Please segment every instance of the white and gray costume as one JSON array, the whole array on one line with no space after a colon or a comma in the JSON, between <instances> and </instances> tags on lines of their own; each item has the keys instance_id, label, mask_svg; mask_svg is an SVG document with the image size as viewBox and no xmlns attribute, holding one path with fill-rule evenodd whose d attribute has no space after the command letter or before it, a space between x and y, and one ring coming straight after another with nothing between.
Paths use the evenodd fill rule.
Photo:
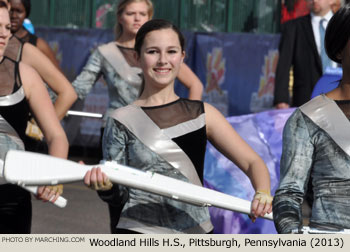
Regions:
<instances>
[{"instance_id":1,"label":"white and gray costume","mask_svg":"<svg viewBox=\"0 0 350 252\"><path fill-rule=\"evenodd\" d=\"M185 99L180 99L174 102L160 106L152 107L140 107L131 105L118 109L112 113L108 120L103 140L103 151L105 160L113 160L119 163L143 170L155 172L198 185L202 185L204 157L206 145L206 131L204 107L202 101L192 101ZM123 206L120 219L117 228L142 233L208 233L213 229L207 207L200 207L185 203L146 192L114 185L113 189L99 194L102 199L115 207L119 205Z\"/></svg>"}]
</instances>

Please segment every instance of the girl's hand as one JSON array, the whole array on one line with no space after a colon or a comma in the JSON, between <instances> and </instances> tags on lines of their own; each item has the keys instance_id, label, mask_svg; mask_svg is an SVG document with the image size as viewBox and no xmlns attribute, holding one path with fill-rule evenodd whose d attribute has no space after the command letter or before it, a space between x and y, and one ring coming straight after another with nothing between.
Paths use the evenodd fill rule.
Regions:
<instances>
[{"instance_id":1,"label":"girl's hand","mask_svg":"<svg viewBox=\"0 0 350 252\"><path fill-rule=\"evenodd\" d=\"M38 188L36 197L39 199L43 200L44 202L49 201L50 201L53 203L55 202L60 195L62 195L63 191L63 186L61 183L60 185L50 186L42 186Z\"/></svg>"},{"instance_id":2,"label":"girl's hand","mask_svg":"<svg viewBox=\"0 0 350 252\"><path fill-rule=\"evenodd\" d=\"M251 206L251 215L250 217L254 223L256 219L256 218L261 217L268 213L268 214L272 212L272 204L273 198L270 194L270 192L265 191L261 190L257 190L253 199Z\"/></svg>"},{"instance_id":3,"label":"girl's hand","mask_svg":"<svg viewBox=\"0 0 350 252\"><path fill-rule=\"evenodd\" d=\"M99 168L93 168L85 174L84 181L85 185L94 190L101 191L105 191L110 190L113 186L113 185L108 178L106 174L101 171L101 168L97 167Z\"/></svg>"}]
</instances>

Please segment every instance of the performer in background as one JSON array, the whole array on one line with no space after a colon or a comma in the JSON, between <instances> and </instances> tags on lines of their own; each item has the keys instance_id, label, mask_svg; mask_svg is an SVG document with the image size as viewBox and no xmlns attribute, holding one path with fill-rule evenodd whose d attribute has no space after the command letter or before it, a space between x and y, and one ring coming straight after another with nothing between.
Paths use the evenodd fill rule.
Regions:
<instances>
[{"instance_id":1,"label":"performer in background","mask_svg":"<svg viewBox=\"0 0 350 252\"><path fill-rule=\"evenodd\" d=\"M312 179L312 186L314 194L310 223L310 227L322 230L335 230L350 229L350 216L348 210L350 206L350 140L349 136L350 124L350 29L350 4L346 5L336 12L329 22L325 36L325 47L329 58L342 65L343 75L339 86L330 92L316 97L296 110L286 123L283 135L283 151L281 160L280 185L276 192L273 204L274 219L276 228L279 233L291 233L293 229L300 229L303 223L301 206L308 181Z\"/></svg>"},{"instance_id":2,"label":"performer in background","mask_svg":"<svg viewBox=\"0 0 350 252\"><path fill-rule=\"evenodd\" d=\"M235 131L220 112L210 105L203 102L180 98L174 93L174 82L181 68L185 56L184 43L184 38L180 31L168 21L162 20L151 20L144 24L139 30L136 36L135 47L138 62L144 74L144 81L140 97L130 105L116 110L110 114L103 139L104 160L111 160L146 171L154 172L202 186L203 182L203 165L207 139L217 147L227 157L238 165L249 177L256 192L255 196L252 202L252 216L255 218L271 212L270 180L268 171L263 161ZM101 198L116 208L122 208L121 216L117 225L116 233L211 233L213 228L207 207L200 207L142 191L111 184L105 174L99 169L94 168L86 174L84 180L87 185L97 190Z\"/></svg>"},{"instance_id":3,"label":"performer in background","mask_svg":"<svg viewBox=\"0 0 350 252\"><path fill-rule=\"evenodd\" d=\"M9 38L11 35L10 29L11 25L7 6L2 0L0 3L0 123L1 149L0 157L3 161L7 145L11 147L10 143L13 142L20 146L24 138L29 112L32 112L43 131L49 147L49 152L51 155L63 158L67 158L68 150L68 141L56 115L46 89L39 75L30 67L23 63L19 63L5 56L4 55ZM0 233L30 233L31 225L31 197L29 193L16 185L4 184L0 186ZM55 201L62 192L62 186L40 187L38 190L38 197L46 201L48 200Z\"/></svg>"},{"instance_id":4,"label":"performer in background","mask_svg":"<svg viewBox=\"0 0 350 252\"><path fill-rule=\"evenodd\" d=\"M58 69L60 69L59 64L56 58L54 53L46 41L29 32L23 25L25 19L29 17L31 10L31 0L10 0L9 2L11 6L10 14L11 22L11 31L13 35L14 35L24 42L28 42L33 45L37 47L41 52L45 54Z\"/></svg>"},{"instance_id":5,"label":"performer in background","mask_svg":"<svg viewBox=\"0 0 350 252\"><path fill-rule=\"evenodd\" d=\"M31 4L30 0L10 0L9 2L5 1L11 6L10 14L11 22L11 31L13 35L10 39L5 54L8 57L16 61L21 61L33 67L40 75L50 88L49 90L51 98L54 103L57 114L60 120L65 116L68 110L76 100L77 96L72 86L62 73L53 52L45 41L28 32L23 26L24 19L29 16L31 9ZM31 151L47 153L47 145L43 140L43 135L32 116L31 116L27 127L26 134L27 136L25 142L27 149Z\"/></svg>"},{"instance_id":6,"label":"performer in background","mask_svg":"<svg viewBox=\"0 0 350 252\"><path fill-rule=\"evenodd\" d=\"M57 96L55 99L54 105L57 115L60 120L64 118L68 110L76 100L77 96L72 86L62 73L59 71L57 60L46 56L41 50L39 46L41 38L38 38L37 43L38 48L30 43L26 43L16 36L12 36L9 41L5 54L8 57L16 61L22 61L26 64L34 68ZM22 24L25 17L29 15L30 11L30 1L26 0L23 0L23 5L21 0L17 1L12 1L2 0L2 1L13 4L11 19L11 28L14 32L18 31L12 27L18 28L19 35L23 36L24 31L22 28Z\"/></svg>"}]
</instances>

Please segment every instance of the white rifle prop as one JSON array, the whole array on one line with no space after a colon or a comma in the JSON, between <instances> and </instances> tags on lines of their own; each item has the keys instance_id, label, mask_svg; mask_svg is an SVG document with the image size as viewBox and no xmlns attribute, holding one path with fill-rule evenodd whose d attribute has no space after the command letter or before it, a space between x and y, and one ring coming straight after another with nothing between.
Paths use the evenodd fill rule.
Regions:
<instances>
[{"instance_id":1,"label":"white rifle prop","mask_svg":"<svg viewBox=\"0 0 350 252\"><path fill-rule=\"evenodd\" d=\"M97 118L103 118L103 115L98 113L85 112L81 111L75 111L69 110L66 115L67 116L78 116L82 117Z\"/></svg>"},{"instance_id":2,"label":"white rifle prop","mask_svg":"<svg viewBox=\"0 0 350 252\"><path fill-rule=\"evenodd\" d=\"M113 183L157 194L188 203L201 206L213 206L250 215L251 206L251 202L247 200L242 199L216 191L162 175L155 173L143 171L118 164L115 162L107 162L101 165L84 165L75 162L46 155L35 153L13 150L9 150L6 155L4 169L4 175L7 181L17 184L24 185L44 185L75 182L76 181L82 181L87 171L95 167L100 167ZM273 220L272 214L266 214L263 218Z\"/></svg>"},{"instance_id":3,"label":"white rifle prop","mask_svg":"<svg viewBox=\"0 0 350 252\"><path fill-rule=\"evenodd\" d=\"M60 196L59 196L55 202L53 204L57 206L57 207L64 208L67 204L67 200L64 198ZM19 185L20 186L26 190L34 194L35 195L37 195L37 192L38 186L36 185L29 186ZM0 159L0 182L8 183L8 181L4 180L3 177L3 164L4 164L3 160Z\"/></svg>"}]
</instances>

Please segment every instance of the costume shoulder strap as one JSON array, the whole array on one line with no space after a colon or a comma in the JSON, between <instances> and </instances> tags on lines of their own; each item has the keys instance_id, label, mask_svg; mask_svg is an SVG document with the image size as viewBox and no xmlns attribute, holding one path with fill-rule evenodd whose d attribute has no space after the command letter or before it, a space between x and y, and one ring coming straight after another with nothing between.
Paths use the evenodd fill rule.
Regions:
<instances>
[{"instance_id":1,"label":"costume shoulder strap","mask_svg":"<svg viewBox=\"0 0 350 252\"><path fill-rule=\"evenodd\" d=\"M350 123L345 115L337 105L334 101L328 98L324 94L316 97L310 101L299 108L303 114L310 118L313 122L327 133L337 144L341 148L350 156Z\"/></svg>"},{"instance_id":2,"label":"costume shoulder strap","mask_svg":"<svg viewBox=\"0 0 350 252\"><path fill-rule=\"evenodd\" d=\"M135 67L131 67L127 62L120 50L118 48L115 42L110 42L110 43L103 45L99 47L98 48L99 51L121 77L128 82L133 85L140 86L142 82L142 78L140 76L141 72L142 72L140 68Z\"/></svg>"},{"instance_id":3,"label":"costume shoulder strap","mask_svg":"<svg viewBox=\"0 0 350 252\"><path fill-rule=\"evenodd\" d=\"M153 151L163 158L170 164L188 178L191 183L198 185L202 185L193 163L183 150L161 129L147 115L140 107L133 105L129 105L113 111L110 116L121 123L141 141L145 145L149 147Z\"/></svg>"}]
</instances>

